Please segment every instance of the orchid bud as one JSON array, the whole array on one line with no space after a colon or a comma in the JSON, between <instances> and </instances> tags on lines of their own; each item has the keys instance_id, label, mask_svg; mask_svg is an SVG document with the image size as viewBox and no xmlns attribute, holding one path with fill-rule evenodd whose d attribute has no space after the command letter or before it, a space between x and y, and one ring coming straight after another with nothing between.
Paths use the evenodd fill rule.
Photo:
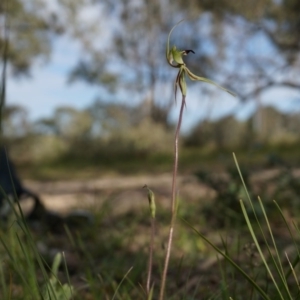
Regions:
<instances>
[{"instance_id":1,"label":"orchid bud","mask_svg":"<svg viewBox=\"0 0 300 300\"><path fill-rule=\"evenodd\" d=\"M154 220L156 211L155 199L155 195L151 189L150 190L146 184L143 188L146 188L148 191L148 195L149 207L151 215L151 216Z\"/></svg>"}]
</instances>

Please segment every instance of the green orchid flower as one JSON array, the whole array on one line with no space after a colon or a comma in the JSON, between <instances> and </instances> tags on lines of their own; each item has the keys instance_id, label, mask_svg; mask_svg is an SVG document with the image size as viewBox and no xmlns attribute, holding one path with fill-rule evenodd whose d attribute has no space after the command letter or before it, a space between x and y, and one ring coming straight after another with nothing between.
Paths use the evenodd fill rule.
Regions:
<instances>
[{"instance_id":1,"label":"green orchid flower","mask_svg":"<svg viewBox=\"0 0 300 300\"><path fill-rule=\"evenodd\" d=\"M186 79L185 79L187 75L191 80L196 81L201 81L206 82L215 86L225 91L234 96L236 95L227 89L219 85L213 81L209 79L202 77L196 75L189 70L183 60L183 56L189 54L190 52L195 53L193 50L178 50L174 44L170 50L170 37L173 31L183 20L182 20L173 27L170 32L168 36L166 48L166 57L167 61L171 67L179 68L179 70L175 82L175 101L176 99L177 88L179 87L183 96L185 97L187 92Z\"/></svg>"}]
</instances>

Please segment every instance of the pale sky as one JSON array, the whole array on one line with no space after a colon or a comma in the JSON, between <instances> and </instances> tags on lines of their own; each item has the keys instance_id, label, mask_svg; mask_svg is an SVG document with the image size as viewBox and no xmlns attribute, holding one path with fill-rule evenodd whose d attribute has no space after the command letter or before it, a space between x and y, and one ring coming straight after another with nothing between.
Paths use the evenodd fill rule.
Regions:
<instances>
[{"instance_id":1,"label":"pale sky","mask_svg":"<svg viewBox=\"0 0 300 300\"><path fill-rule=\"evenodd\" d=\"M26 108L32 121L44 117L50 117L57 106L73 106L77 108L85 108L94 101L99 92L99 87L92 86L78 81L72 84L67 84L67 75L71 68L75 66L78 59L81 54L78 44L64 36L55 40L53 47L53 52L50 61L47 63L39 61L33 65L30 78L15 79L9 76L7 84L7 104L15 104L20 105ZM184 118L183 126L186 131L189 128L199 120L207 116L214 119L221 117L233 111L238 106L238 98L234 98L225 93L216 92L216 97L208 99L201 97L201 89L193 88L188 90L187 107ZM283 111L293 111L300 110L300 91L285 89L281 88L271 90L261 95L261 103L268 105L272 105ZM239 118L245 118L254 108L254 103L249 103L235 112ZM172 116L172 120L177 117L179 106L173 109Z\"/></svg>"}]
</instances>

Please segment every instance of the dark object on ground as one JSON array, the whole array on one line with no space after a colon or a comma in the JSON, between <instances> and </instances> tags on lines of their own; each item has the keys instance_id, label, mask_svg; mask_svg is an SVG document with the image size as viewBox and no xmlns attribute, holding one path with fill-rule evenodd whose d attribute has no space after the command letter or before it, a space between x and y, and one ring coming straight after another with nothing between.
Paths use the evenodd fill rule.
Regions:
<instances>
[{"instance_id":1,"label":"dark object on ground","mask_svg":"<svg viewBox=\"0 0 300 300\"><path fill-rule=\"evenodd\" d=\"M9 211L10 210L10 206L8 202L8 198L14 200L14 202L20 200L24 197L31 197L34 201L34 207L32 212L29 217L38 217L46 211L42 203L37 194L34 193L23 186L18 176L12 163L7 155L6 151L4 147L0 147L0 213L1 217L5 218Z\"/></svg>"},{"instance_id":2,"label":"dark object on ground","mask_svg":"<svg viewBox=\"0 0 300 300\"><path fill-rule=\"evenodd\" d=\"M64 232L64 225L72 227L78 227L85 224L90 225L94 220L92 215L84 211L79 211L71 213L65 218L59 215L58 213L47 210L41 201L38 195L23 186L19 178L11 161L8 156L4 147L0 147L0 219L6 219L11 209L10 205L8 202L8 198L15 202L21 200L26 197L32 198L34 201L34 207L28 216L26 216L27 221L33 226L42 229L45 225L45 228L57 233ZM42 221L44 226L40 227Z\"/></svg>"},{"instance_id":3,"label":"dark object on ground","mask_svg":"<svg viewBox=\"0 0 300 300\"><path fill-rule=\"evenodd\" d=\"M89 212L84 210L76 210L74 211L69 213L65 218L65 223L70 227L81 227L85 225L88 226L94 224L95 220L93 215Z\"/></svg>"}]
</instances>

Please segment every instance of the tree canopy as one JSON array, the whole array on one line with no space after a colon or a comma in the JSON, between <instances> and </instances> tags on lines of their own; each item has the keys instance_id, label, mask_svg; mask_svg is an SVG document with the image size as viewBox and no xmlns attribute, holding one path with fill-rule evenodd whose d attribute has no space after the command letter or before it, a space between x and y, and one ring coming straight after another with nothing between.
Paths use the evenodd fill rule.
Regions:
<instances>
[{"instance_id":1,"label":"tree canopy","mask_svg":"<svg viewBox=\"0 0 300 300\"><path fill-rule=\"evenodd\" d=\"M8 30L9 46L8 60L15 74L26 74L37 57L48 57L51 53L51 45L55 40L54 35L63 32L81 44L82 55L79 61L74 64L69 76L70 83L78 80L105 88L111 93L116 93L130 99L131 104L143 102L149 103L149 113L155 121L167 124L170 110L173 102L173 92L169 86L175 75L169 69L165 61L165 44L170 28L181 19L185 19L173 38L182 49L193 49L195 54L185 58L189 67L198 74L212 79L237 93L241 101L252 100L270 88L281 87L299 89L300 83L295 78L299 77L300 19L300 5L298 0L254 0L236 1L230 0L210 1L169 1L165 0L116 2L111 0L63 0L56 2L56 9L51 8L45 0L8 0L0 3L0 17L3 22L5 15ZM4 21L1 25L0 41L1 51L4 47L5 35ZM201 85L201 93L209 93L211 89Z\"/></svg>"},{"instance_id":2,"label":"tree canopy","mask_svg":"<svg viewBox=\"0 0 300 300\"><path fill-rule=\"evenodd\" d=\"M27 1L17 0L2 0L0 6L0 18L1 22L0 27L0 46L2 62L6 42L8 45L7 60L10 65L12 70L15 75L28 74L29 70L35 59L39 57L49 58L51 51L51 45L54 35L61 33L63 29L59 22L58 17L48 6L44 0L31 0Z\"/></svg>"},{"instance_id":3,"label":"tree canopy","mask_svg":"<svg viewBox=\"0 0 300 300\"><path fill-rule=\"evenodd\" d=\"M164 61L164 52L166 37L171 27L181 19L187 20L182 25L180 31L175 37L182 48L192 49L197 53L192 57L187 59L188 64L198 73L216 80L231 89L236 91L242 101L251 100L268 89L281 86L299 89L300 83L294 80L295 74L299 74L300 18L300 6L298 1L294 0L277 1L273 0L253 1L248 0L242 2L229 0L215 1L178 1L174 2L166 1L137 1L130 0L125 3L107 1L92 1L95 8L101 6L106 15L111 17L111 22L106 23L107 28L111 28L111 37L110 44L105 46L103 51L87 51L85 57L72 72L72 79L80 79L93 84L101 82L108 87L116 83L119 89L125 86L133 94L137 93L141 100L148 99L153 103L153 110L164 103L166 111L170 110L171 91L165 89L166 83L171 81L169 72ZM112 68L112 63L117 64L120 68ZM163 113L165 120L168 113Z\"/></svg>"}]
</instances>

